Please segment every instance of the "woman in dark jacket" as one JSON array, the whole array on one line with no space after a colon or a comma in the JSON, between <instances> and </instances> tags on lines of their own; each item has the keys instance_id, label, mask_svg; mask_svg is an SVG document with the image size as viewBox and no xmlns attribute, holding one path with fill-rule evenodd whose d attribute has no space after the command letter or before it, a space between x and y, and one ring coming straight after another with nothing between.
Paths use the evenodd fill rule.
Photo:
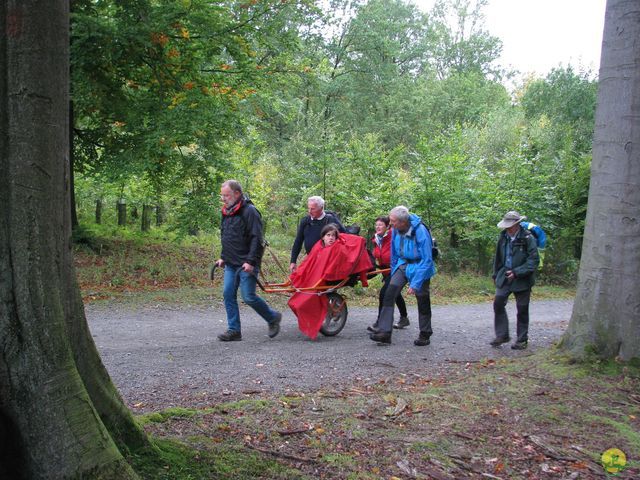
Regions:
<instances>
[{"instance_id":1,"label":"woman in dark jacket","mask_svg":"<svg viewBox=\"0 0 640 480\"><path fill-rule=\"evenodd\" d=\"M389 227L389 216L380 216L375 221L375 234L372 240L374 246L373 251L373 255L375 259L377 268L382 269L390 268L391 262L391 247L392 231ZM407 310L405 301L401 294L396 297L396 302L400 315L398 323L394 325L394 328L402 329L410 324L407 314ZM379 294L379 314L382 307L383 298L388 287L391 276L387 273L384 277L383 284ZM366 329L374 333L378 333L378 320L374 324Z\"/></svg>"}]
</instances>

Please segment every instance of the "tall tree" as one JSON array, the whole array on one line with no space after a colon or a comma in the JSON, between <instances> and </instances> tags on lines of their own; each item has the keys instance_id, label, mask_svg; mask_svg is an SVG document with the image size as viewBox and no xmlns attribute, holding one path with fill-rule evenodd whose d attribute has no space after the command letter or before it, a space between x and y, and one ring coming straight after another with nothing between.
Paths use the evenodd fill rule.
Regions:
<instances>
[{"instance_id":1,"label":"tall tree","mask_svg":"<svg viewBox=\"0 0 640 480\"><path fill-rule=\"evenodd\" d=\"M635 0L607 0L600 71L600 80L596 113L591 176L587 215L576 299L570 324L561 345L577 358L590 351L609 358L618 357L624 361L640 357L640 232L640 102L640 14Z\"/></svg>"},{"instance_id":2,"label":"tall tree","mask_svg":"<svg viewBox=\"0 0 640 480\"><path fill-rule=\"evenodd\" d=\"M503 72L491 64L501 55L502 43L498 38L490 35L484 28L484 17L482 10L488 5L488 0L438 0L432 10L432 26L438 39L434 46L431 61L440 78L445 78L454 73L472 72L481 73L484 77L492 76L499 78ZM455 22L453 26L449 25L451 20Z\"/></svg>"},{"instance_id":3,"label":"tall tree","mask_svg":"<svg viewBox=\"0 0 640 480\"><path fill-rule=\"evenodd\" d=\"M9 0L0 4L0 24L7 26L0 36L0 63L2 67L0 86L0 297L0 477L21 479L84 478L124 479L137 478L118 449L128 446L132 448L147 445L146 437L136 425L110 380L100 360L88 329L72 262L70 241L68 109L69 101L69 2L65 0L42 2L31 0Z\"/></svg>"}]
</instances>

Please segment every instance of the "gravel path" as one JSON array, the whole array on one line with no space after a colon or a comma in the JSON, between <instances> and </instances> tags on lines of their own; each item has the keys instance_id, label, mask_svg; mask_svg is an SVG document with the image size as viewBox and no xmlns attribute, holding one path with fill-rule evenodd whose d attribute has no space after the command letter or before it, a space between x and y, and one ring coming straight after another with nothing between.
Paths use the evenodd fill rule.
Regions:
<instances>
[{"instance_id":1,"label":"gravel path","mask_svg":"<svg viewBox=\"0 0 640 480\"><path fill-rule=\"evenodd\" d=\"M507 345L493 349L487 344L493 337L491 304L433 306L433 343L426 347L414 347L413 342L417 335L417 311L415 306L409 309L410 327L394 332L392 346L378 346L368 339L366 328L375 318L374 308L350 308L347 324L339 335L310 340L298 331L296 319L290 311L284 312L281 332L275 339L267 338L267 324L249 308L242 308L243 341L222 343L215 336L227 328L224 312L221 308L165 307L136 308L113 304L87 305L86 311L89 324L104 363L127 403L137 411L164 409L172 406L209 405L222 399L232 399L251 394L268 393L307 392L362 380L382 378L394 374L437 375L440 367L453 363L526 355L557 340L568 325L572 306L572 301L533 301L531 305L531 318L529 351L512 351ZM508 306L511 328L515 330L515 303L511 300Z\"/></svg>"}]
</instances>

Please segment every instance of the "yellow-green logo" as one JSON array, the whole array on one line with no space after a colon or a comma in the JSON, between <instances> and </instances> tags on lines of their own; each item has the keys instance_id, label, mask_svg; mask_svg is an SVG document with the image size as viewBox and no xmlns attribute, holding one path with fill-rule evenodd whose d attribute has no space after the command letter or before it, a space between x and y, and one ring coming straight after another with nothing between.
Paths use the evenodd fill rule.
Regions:
<instances>
[{"instance_id":1,"label":"yellow-green logo","mask_svg":"<svg viewBox=\"0 0 640 480\"><path fill-rule=\"evenodd\" d=\"M602 454L601 458L601 462L605 471L608 473L615 474L619 473L625 468L627 461L625 453L619 449L615 448L612 448L607 450Z\"/></svg>"}]
</instances>

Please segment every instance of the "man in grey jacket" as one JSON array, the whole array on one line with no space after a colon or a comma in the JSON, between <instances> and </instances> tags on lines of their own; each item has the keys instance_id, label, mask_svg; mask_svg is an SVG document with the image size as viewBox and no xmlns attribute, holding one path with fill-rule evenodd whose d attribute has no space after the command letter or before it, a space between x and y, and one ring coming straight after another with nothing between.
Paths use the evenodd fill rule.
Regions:
<instances>
[{"instance_id":1,"label":"man in grey jacket","mask_svg":"<svg viewBox=\"0 0 640 480\"><path fill-rule=\"evenodd\" d=\"M536 241L531 232L521 226L520 222L526 218L515 211L508 211L497 225L502 231L498 240L494 262L493 277L496 289L493 305L494 311L494 327L496 337L490 342L494 348L510 341L508 316L505 308L509 296L512 292L516 298L517 316L517 339L510 348L517 350L524 350L528 346L529 306L532 287L535 282L535 272L539 262L539 258Z\"/></svg>"}]
</instances>

